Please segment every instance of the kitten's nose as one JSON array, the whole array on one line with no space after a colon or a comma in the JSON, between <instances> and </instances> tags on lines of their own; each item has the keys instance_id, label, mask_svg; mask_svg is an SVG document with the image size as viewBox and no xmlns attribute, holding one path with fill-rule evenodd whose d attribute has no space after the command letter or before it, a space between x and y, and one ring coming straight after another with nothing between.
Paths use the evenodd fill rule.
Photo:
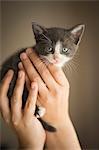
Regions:
<instances>
[{"instance_id":1,"label":"kitten's nose","mask_svg":"<svg viewBox=\"0 0 99 150\"><path fill-rule=\"evenodd\" d=\"M55 54L57 55L54 55L54 59L56 60L60 58L59 55Z\"/></svg>"},{"instance_id":2,"label":"kitten's nose","mask_svg":"<svg viewBox=\"0 0 99 150\"><path fill-rule=\"evenodd\" d=\"M58 62L59 64L60 60L59 56L54 56L54 59L57 64Z\"/></svg>"}]
</instances>

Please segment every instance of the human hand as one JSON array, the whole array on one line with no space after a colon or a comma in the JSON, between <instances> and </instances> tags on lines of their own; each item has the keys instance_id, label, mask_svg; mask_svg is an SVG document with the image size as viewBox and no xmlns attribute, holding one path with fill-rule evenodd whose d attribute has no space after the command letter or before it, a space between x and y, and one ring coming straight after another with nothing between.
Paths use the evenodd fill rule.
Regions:
<instances>
[{"instance_id":1,"label":"human hand","mask_svg":"<svg viewBox=\"0 0 99 150\"><path fill-rule=\"evenodd\" d=\"M69 88L69 84L63 72L60 68L55 67L54 65L50 64L47 66L44 64L36 54L36 53L31 50L33 49L29 49L26 51L27 55L25 53L21 54L21 58L23 65L23 67L21 63L21 67L26 71L27 75L27 83L29 83L33 81L36 81L38 84L38 88L39 92L38 97L38 105L40 105L46 108L46 112L42 118L45 121L56 128L57 130L53 134L47 131L46 132L46 141L47 149L61 150L73 150L71 149L77 150L75 149L79 150L81 149L77 137L76 133L70 118L69 116L68 107Z\"/></svg>"},{"instance_id":2,"label":"human hand","mask_svg":"<svg viewBox=\"0 0 99 150\"><path fill-rule=\"evenodd\" d=\"M61 128L66 125L66 121L69 116L68 109L68 104L69 88L69 84L63 72L60 68L55 67L54 65L50 64L47 66L44 64L32 49L29 49L25 52L27 52L27 56L25 53L21 54L21 60L23 64L25 70L31 82L35 80L38 84L39 93L38 98L38 105L40 105L46 108L46 112L42 119L47 122L58 130L60 128ZM35 69L34 67L35 65ZM36 70L37 68L37 72Z\"/></svg>"},{"instance_id":3,"label":"human hand","mask_svg":"<svg viewBox=\"0 0 99 150\"><path fill-rule=\"evenodd\" d=\"M35 107L37 98L38 91L38 87L36 82L32 82L29 90L29 94L27 100L24 110L22 110L22 96L24 87L25 79L25 74L23 71L19 71L18 76L18 77L14 90L13 95L11 99L11 110L9 107L9 100L7 96L7 94L9 87L11 81L13 77L13 72L11 69L5 76L0 86L0 111L4 120L9 126L13 127L13 128L17 135L19 140L20 146L28 149L29 148L33 149L33 150L37 149L36 150L44 149L43 148L45 141L45 132L41 124L37 118L33 115L35 111Z\"/></svg>"}]
</instances>

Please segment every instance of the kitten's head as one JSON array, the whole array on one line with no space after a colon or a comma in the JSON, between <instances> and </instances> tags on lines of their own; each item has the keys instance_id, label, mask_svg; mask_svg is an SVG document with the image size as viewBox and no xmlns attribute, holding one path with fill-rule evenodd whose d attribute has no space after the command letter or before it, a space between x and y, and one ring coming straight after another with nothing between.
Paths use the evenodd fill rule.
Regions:
<instances>
[{"instance_id":1,"label":"kitten's head","mask_svg":"<svg viewBox=\"0 0 99 150\"><path fill-rule=\"evenodd\" d=\"M61 67L67 62L72 59L77 50L79 44L81 40L85 26L86 25L82 25L84 24L77 25L69 29L59 28L54 27L52 28L46 28L35 23L32 23L32 26L36 41L36 43L37 43L35 48L38 54L47 61Z\"/></svg>"}]
</instances>

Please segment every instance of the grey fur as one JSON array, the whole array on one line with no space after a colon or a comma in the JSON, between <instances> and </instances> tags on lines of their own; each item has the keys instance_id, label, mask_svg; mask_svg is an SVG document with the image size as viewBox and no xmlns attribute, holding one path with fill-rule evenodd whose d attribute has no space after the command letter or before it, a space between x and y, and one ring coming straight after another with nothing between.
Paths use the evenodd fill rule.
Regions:
<instances>
[{"instance_id":1,"label":"grey fur","mask_svg":"<svg viewBox=\"0 0 99 150\"><path fill-rule=\"evenodd\" d=\"M60 40L62 43L63 47L66 47L70 49L67 53L61 51L60 53L63 55L65 55L72 58L74 55L77 49L77 48L82 36L84 28L84 26L83 24L81 30L80 29L78 33L74 33L70 32L72 31L76 28L77 28L82 25L79 25L78 25L70 29L56 28L57 27L51 28L46 28L39 25L35 23L32 23L32 26L36 41L36 45L33 47L37 53L38 55L42 55L46 56L50 54L54 54L55 45L58 40ZM21 60L20 59L20 53L25 52L26 48L18 51L6 60L2 65L0 72L0 82L1 82L4 76L9 69L13 69L14 71L14 75L13 80L12 80L9 88L8 95L9 99L11 99L11 98L16 81L17 77L18 69L18 64ZM47 123L40 119L45 129L52 132L56 131L55 127L53 127ZM25 103L28 93L26 86L25 86L23 94L23 108L25 104ZM52 47L52 51L49 52L48 49L50 47ZM37 107L35 114L38 113L38 109Z\"/></svg>"}]
</instances>

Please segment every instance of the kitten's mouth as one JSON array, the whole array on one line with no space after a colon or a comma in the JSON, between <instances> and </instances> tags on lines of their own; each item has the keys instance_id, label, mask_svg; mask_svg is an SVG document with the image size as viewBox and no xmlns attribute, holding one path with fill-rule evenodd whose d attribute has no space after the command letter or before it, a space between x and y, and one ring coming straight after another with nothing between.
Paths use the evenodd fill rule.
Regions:
<instances>
[{"instance_id":1,"label":"kitten's mouth","mask_svg":"<svg viewBox=\"0 0 99 150\"><path fill-rule=\"evenodd\" d=\"M57 59L51 59L51 60L46 57L47 56L42 56L42 54L40 57L42 61L46 64L51 64L49 63L56 65L60 65L61 61L62 60L55 58Z\"/></svg>"},{"instance_id":2,"label":"kitten's mouth","mask_svg":"<svg viewBox=\"0 0 99 150\"><path fill-rule=\"evenodd\" d=\"M60 60L58 59L53 59L51 63L54 64L60 64Z\"/></svg>"}]
</instances>

